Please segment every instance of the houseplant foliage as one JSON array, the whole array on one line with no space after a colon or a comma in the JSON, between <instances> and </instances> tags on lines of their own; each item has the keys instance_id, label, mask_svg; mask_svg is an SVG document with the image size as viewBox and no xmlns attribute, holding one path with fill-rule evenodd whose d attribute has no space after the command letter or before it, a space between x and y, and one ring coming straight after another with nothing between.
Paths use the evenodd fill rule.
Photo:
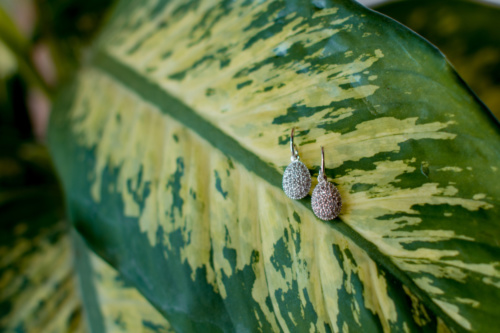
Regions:
<instances>
[{"instance_id":1,"label":"houseplant foliage","mask_svg":"<svg viewBox=\"0 0 500 333\"><path fill-rule=\"evenodd\" d=\"M50 159L46 148L33 143L33 137L25 103L26 84L19 74L14 57L4 46L0 44L0 230L0 332L60 332L67 331L78 332L83 330L84 326L81 313L81 303L77 292L72 260L71 246L67 233L68 225L63 222L60 191L50 163Z\"/></svg>"},{"instance_id":2,"label":"houseplant foliage","mask_svg":"<svg viewBox=\"0 0 500 333\"><path fill-rule=\"evenodd\" d=\"M69 230L69 226L64 219L64 207L59 187L46 148L34 142L26 104L26 83L19 74L13 55L6 48L1 48L0 79L0 284L0 332L89 332L82 310L82 296L87 305L91 300L96 305L96 309L88 308L84 310L94 321L99 317L103 330L117 332L140 332L149 329L158 332L172 332L169 324L138 292L134 287L124 282L113 268L109 266L94 254L88 253L79 236Z\"/></svg>"},{"instance_id":3,"label":"houseplant foliage","mask_svg":"<svg viewBox=\"0 0 500 333\"><path fill-rule=\"evenodd\" d=\"M17 155L1 154L0 159L0 211L2 215L0 241L0 287L0 329L5 332L85 332L85 325L82 319L82 308L73 267L71 244L67 231L68 225L62 220L57 191L57 184L51 172L45 173L40 159L48 159L47 151L42 147L27 143L14 147Z\"/></svg>"},{"instance_id":4,"label":"houseplant foliage","mask_svg":"<svg viewBox=\"0 0 500 333\"><path fill-rule=\"evenodd\" d=\"M404 330L486 330L496 318L495 301L498 297L497 200L499 190L495 183L499 152L498 127L490 115L463 84L437 50L405 28L350 1L322 2L151 2L139 4L123 0L100 40L92 62L56 106L50 129L52 150L62 178L73 223L94 251L110 263L168 319L173 328L180 331L285 330ZM288 134L293 126L298 129L302 160L317 174L321 144L326 148L328 176L336 181L345 203L341 220L326 223L314 218L307 201L289 201L280 190L281 173L289 160Z\"/></svg>"},{"instance_id":5,"label":"houseplant foliage","mask_svg":"<svg viewBox=\"0 0 500 333\"><path fill-rule=\"evenodd\" d=\"M499 272L498 267L498 176L500 144L497 122L449 66L439 51L406 28L351 1L272 1L268 2L156 1L121 1L95 47L92 62L82 69L74 83L59 97L50 124L50 148L65 190L69 218L87 245L75 236L76 251L88 259L80 260L79 273L90 330L104 331L112 312L122 318L136 314L137 309L121 308L114 313L100 295L113 286L125 290L112 295L118 299L141 297L138 290L156 310L147 311L149 328L161 326L161 330L218 332L223 331L491 331L498 323ZM320 146L325 146L327 176L337 184L345 204L339 221L323 222L313 216L308 200L290 201L280 190L282 171L289 161L288 136L294 126L302 160L317 176Z\"/></svg>"},{"instance_id":6,"label":"houseplant foliage","mask_svg":"<svg viewBox=\"0 0 500 333\"><path fill-rule=\"evenodd\" d=\"M83 316L81 295L87 300L93 296L96 309L85 309L86 313L96 318L101 314L102 324L106 331L122 332L137 332L149 329L159 332L169 332L170 327L163 317L132 287L123 282L114 270L94 255L87 253L80 239L70 228L64 217L64 205L56 177L46 147L35 142L27 105L28 88L35 86L50 94L50 90L37 73L28 57L30 45L6 14L0 9L0 59L0 306L0 332L89 332ZM79 37L72 35L73 44L78 44ZM88 291L99 291L98 296ZM78 284L75 270L79 276Z\"/></svg>"},{"instance_id":7,"label":"houseplant foliage","mask_svg":"<svg viewBox=\"0 0 500 333\"><path fill-rule=\"evenodd\" d=\"M389 2L376 7L376 10L395 19L424 37L439 48L447 57L460 75L480 98L496 116L500 118L500 83L498 79L500 75L500 33L494 28L500 19L500 7L479 2L456 0L429 1L431 0L415 1L409 1Z\"/></svg>"}]
</instances>

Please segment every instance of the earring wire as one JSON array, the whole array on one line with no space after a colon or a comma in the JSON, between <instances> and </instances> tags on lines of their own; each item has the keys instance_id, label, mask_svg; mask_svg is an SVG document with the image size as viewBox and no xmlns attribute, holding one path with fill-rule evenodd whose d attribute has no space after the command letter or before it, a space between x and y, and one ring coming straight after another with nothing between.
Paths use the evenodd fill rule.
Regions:
<instances>
[{"instance_id":1,"label":"earring wire","mask_svg":"<svg viewBox=\"0 0 500 333\"><path fill-rule=\"evenodd\" d=\"M323 181L321 180L327 181L326 175L325 172L325 165L324 152L324 148L325 147L321 146L321 168L318 177L318 181Z\"/></svg>"},{"instance_id":2,"label":"earring wire","mask_svg":"<svg viewBox=\"0 0 500 333\"><path fill-rule=\"evenodd\" d=\"M294 143L294 128L291 129L290 142L291 155L291 160L292 162L296 161L300 159L299 157L297 148Z\"/></svg>"}]
</instances>

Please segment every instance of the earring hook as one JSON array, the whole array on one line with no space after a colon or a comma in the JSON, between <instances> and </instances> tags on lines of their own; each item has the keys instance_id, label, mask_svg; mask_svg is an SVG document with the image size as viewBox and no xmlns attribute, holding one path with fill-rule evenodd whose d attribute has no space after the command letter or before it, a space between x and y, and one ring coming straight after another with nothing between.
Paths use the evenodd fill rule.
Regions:
<instances>
[{"instance_id":1,"label":"earring hook","mask_svg":"<svg viewBox=\"0 0 500 333\"><path fill-rule=\"evenodd\" d=\"M318 178L319 181L324 180L326 181L327 179L325 173L325 165L324 152L324 148L325 147L321 146L321 168L319 173Z\"/></svg>"},{"instance_id":2,"label":"earring hook","mask_svg":"<svg viewBox=\"0 0 500 333\"><path fill-rule=\"evenodd\" d=\"M292 157L291 158L292 161L296 161L299 160L299 157L297 148L294 143L294 128L291 129L290 141L290 145L291 153Z\"/></svg>"}]
</instances>

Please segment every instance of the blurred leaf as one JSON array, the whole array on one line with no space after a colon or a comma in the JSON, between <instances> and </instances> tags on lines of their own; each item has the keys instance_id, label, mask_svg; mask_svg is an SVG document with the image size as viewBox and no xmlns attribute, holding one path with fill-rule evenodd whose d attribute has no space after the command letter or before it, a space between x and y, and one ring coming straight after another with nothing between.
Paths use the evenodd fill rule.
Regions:
<instances>
[{"instance_id":1,"label":"blurred leaf","mask_svg":"<svg viewBox=\"0 0 500 333\"><path fill-rule=\"evenodd\" d=\"M68 224L63 221L63 201L46 148L32 143L33 136L26 106L26 85L22 77L16 73L12 73L6 77L0 79L0 332L84 332L84 326L81 314L82 308L74 274L71 246L68 234Z\"/></svg>"},{"instance_id":2,"label":"blurred leaf","mask_svg":"<svg viewBox=\"0 0 500 333\"><path fill-rule=\"evenodd\" d=\"M444 53L467 83L496 116L500 120L500 31L499 27L500 17L500 8L495 6L477 2L456 0L414 0L408 1L391 2L375 7L376 10L393 18L417 32L439 48Z\"/></svg>"},{"instance_id":3,"label":"blurred leaf","mask_svg":"<svg viewBox=\"0 0 500 333\"><path fill-rule=\"evenodd\" d=\"M15 72L17 68L17 63L15 58L11 51L0 41L0 80L2 80L6 77L9 76Z\"/></svg>"},{"instance_id":4,"label":"blurred leaf","mask_svg":"<svg viewBox=\"0 0 500 333\"><path fill-rule=\"evenodd\" d=\"M92 39L99 28L102 20L105 16L107 11L115 1L113 0L96 0L78 1L56 0L34 0L39 11L39 30L48 32L47 34L58 40L66 40L76 39L81 43L89 43Z\"/></svg>"},{"instance_id":5,"label":"blurred leaf","mask_svg":"<svg viewBox=\"0 0 500 333\"><path fill-rule=\"evenodd\" d=\"M14 54L19 55L27 55L29 48L29 41L20 33L15 24L11 19L7 13L0 7L0 34L1 38L9 47Z\"/></svg>"},{"instance_id":6,"label":"blurred leaf","mask_svg":"<svg viewBox=\"0 0 500 333\"><path fill-rule=\"evenodd\" d=\"M81 314L82 309L74 273L71 247L67 231L67 224L62 220L61 199L57 185L50 169L50 163L46 150L40 146L29 144L21 144L16 149L0 150L0 332L85 332ZM10 154L14 150L16 154Z\"/></svg>"},{"instance_id":7,"label":"blurred leaf","mask_svg":"<svg viewBox=\"0 0 500 333\"><path fill-rule=\"evenodd\" d=\"M113 6L114 0L94 0L78 1L56 0L33 0L36 4L38 12L38 22L35 37L37 41L42 41L46 43L51 47L53 59L57 69L59 83L64 85L67 80L72 77L84 58L85 49L98 31L107 14L108 10Z\"/></svg>"},{"instance_id":8,"label":"blurred leaf","mask_svg":"<svg viewBox=\"0 0 500 333\"><path fill-rule=\"evenodd\" d=\"M500 325L499 209L500 130L489 111L476 99L437 50L408 29L351 1L141 1L123 0L101 36L95 50L95 57L57 102L51 121L50 146L64 184L71 220L93 250L115 268L123 278L137 288L177 331L191 332L272 331L320 332L433 331L487 331ZM308 198L298 202L288 199L281 190L282 172L289 162L288 135L296 127L301 160L317 175L320 161L320 146L326 146L326 175L337 183L345 203L339 221L322 222L313 215Z\"/></svg>"}]
</instances>

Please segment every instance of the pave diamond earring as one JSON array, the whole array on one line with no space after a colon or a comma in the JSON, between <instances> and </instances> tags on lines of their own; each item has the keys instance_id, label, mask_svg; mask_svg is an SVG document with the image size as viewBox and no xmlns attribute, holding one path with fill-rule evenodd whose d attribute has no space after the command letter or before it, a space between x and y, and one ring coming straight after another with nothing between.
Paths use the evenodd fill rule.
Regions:
<instances>
[{"instance_id":1,"label":"pave diamond earring","mask_svg":"<svg viewBox=\"0 0 500 333\"><path fill-rule=\"evenodd\" d=\"M339 215L342 204L340 195L338 190L332 183L328 182L325 174L324 151L323 147L321 147L321 156L322 154L321 168L318 177L318 183L313 191L311 202L313 211L318 218L326 221L334 219Z\"/></svg>"},{"instance_id":2,"label":"pave diamond earring","mask_svg":"<svg viewBox=\"0 0 500 333\"><path fill-rule=\"evenodd\" d=\"M308 193L310 189L311 185L311 177L310 173L308 169L300 160L297 149L294 143L294 128L292 128L290 137L291 159L292 162L288 165L284 172L283 176L282 185L284 191L287 196L292 199L300 199L305 197Z\"/></svg>"}]
</instances>

